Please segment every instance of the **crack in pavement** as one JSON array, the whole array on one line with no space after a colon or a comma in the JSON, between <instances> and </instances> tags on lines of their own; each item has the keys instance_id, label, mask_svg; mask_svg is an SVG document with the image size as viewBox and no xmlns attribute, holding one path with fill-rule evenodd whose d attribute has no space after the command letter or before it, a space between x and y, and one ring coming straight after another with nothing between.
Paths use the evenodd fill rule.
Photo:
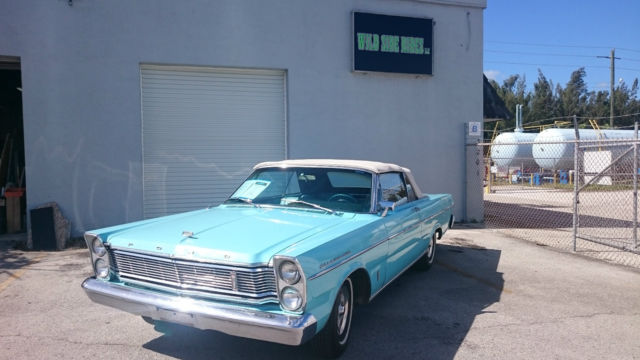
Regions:
<instances>
[{"instance_id":1,"label":"crack in pavement","mask_svg":"<svg viewBox=\"0 0 640 360\"><path fill-rule=\"evenodd\" d=\"M138 344L114 343L110 342L88 342L72 340L66 338L62 338L46 336L39 335L5 334L0 334L0 339L5 338L14 338L37 339L44 339L51 340L73 344L78 345L90 345L117 346L134 347L138 348L142 345Z\"/></svg>"}]
</instances>

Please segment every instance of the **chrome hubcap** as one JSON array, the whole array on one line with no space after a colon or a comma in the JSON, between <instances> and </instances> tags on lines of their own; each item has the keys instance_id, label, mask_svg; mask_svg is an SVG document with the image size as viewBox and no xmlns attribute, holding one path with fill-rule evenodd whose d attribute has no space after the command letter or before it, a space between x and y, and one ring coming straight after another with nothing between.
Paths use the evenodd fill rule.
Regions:
<instances>
[{"instance_id":1,"label":"chrome hubcap","mask_svg":"<svg viewBox=\"0 0 640 360\"><path fill-rule=\"evenodd\" d=\"M348 289L342 288L339 296L337 321L338 329L338 335L342 335L347 327L349 312L350 311L349 306L349 294L346 293Z\"/></svg>"},{"instance_id":2,"label":"chrome hubcap","mask_svg":"<svg viewBox=\"0 0 640 360\"><path fill-rule=\"evenodd\" d=\"M434 242L435 244L435 235L434 237L430 242L428 246L427 253L427 258L429 262L433 261L433 260L435 249Z\"/></svg>"}]
</instances>

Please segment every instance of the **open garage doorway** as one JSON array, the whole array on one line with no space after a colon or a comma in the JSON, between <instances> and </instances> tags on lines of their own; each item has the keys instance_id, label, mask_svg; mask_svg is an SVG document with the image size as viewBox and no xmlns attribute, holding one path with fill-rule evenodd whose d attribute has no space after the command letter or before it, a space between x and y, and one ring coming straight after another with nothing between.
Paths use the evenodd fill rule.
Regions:
<instances>
[{"instance_id":1,"label":"open garage doorway","mask_svg":"<svg viewBox=\"0 0 640 360\"><path fill-rule=\"evenodd\" d=\"M22 100L21 67L19 57L5 56L0 56L0 234L26 232L26 204L25 199L26 193L24 136L23 123Z\"/></svg>"}]
</instances>

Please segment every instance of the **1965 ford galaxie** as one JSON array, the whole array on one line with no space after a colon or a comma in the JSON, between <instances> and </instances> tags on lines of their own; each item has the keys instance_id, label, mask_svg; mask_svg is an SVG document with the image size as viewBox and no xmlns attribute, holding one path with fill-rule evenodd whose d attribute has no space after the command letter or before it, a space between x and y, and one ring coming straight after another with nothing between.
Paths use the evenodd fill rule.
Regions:
<instances>
[{"instance_id":1,"label":"1965 ford galaxie","mask_svg":"<svg viewBox=\"0 0 640 360\"><path fill-rule=\"evenodd\" d=\"M326 357L335 357L343 353L348 341L354 304L368 302L411 265L427 270L433 264L436 252L436 242L453 224L453 198L447 194L422 194L408 169L393 164L365 161L341 160L288 160L258 164L245 182L222 204L216 207L90 231L85 234L95 274L81 285L93 301L142 316L148 322L165 321L218 331L233 335L297 346L312 338Z\"/></svg>"}]
</instances>

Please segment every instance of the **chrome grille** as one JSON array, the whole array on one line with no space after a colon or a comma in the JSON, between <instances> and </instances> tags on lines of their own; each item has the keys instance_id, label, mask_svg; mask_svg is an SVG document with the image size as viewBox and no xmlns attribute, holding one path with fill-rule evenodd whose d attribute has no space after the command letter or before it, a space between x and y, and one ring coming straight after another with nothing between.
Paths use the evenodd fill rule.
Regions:
<instances>
[{"instance_id":1,"label":"chrome grille","mask_svg":"<svg viewBox=\"0 0 640 360\"><path fill-rule=\"evenodd\" d=\"M277 298L276 287L273 269L267 266L257 267L240 267L175 259L113 249L109 251L112 261L112 269L117 272L122 280L130 279L158 284L179 289L199 291L210 293L252 298L258 300L273 298Z\"/></svg>"}]
</instances>

